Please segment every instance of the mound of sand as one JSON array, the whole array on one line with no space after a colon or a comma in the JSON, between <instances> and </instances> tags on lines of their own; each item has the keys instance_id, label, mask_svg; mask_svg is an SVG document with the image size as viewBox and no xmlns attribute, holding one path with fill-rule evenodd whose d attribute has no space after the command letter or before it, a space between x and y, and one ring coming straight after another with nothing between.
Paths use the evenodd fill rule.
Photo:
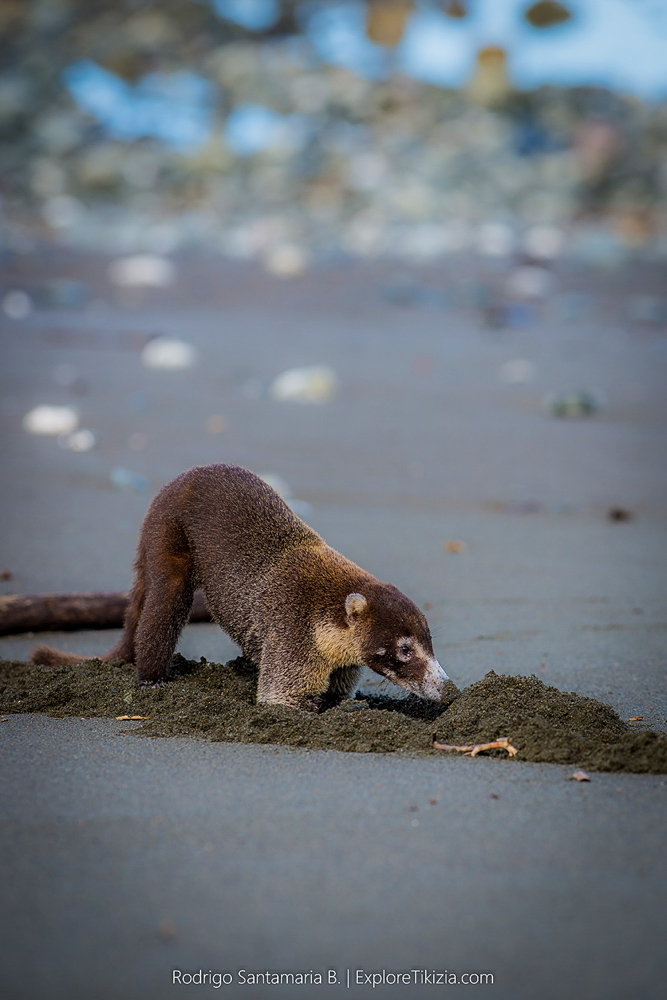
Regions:
<instances>
[{"instance_id":1,"label":"mound of sand","mask_svg":"<svg viewBox=\"0 0 667 1000\"><path fill-rule=\"evenodd\" d=\"M21 662L0 661L0 708L5 714L30 712L89 717L147 716L137 731L146 736L197 736L216 741L275 744L353 752L402 753L414 755L437 755L443 752L431 748L432 734L446 744L467 745L507 737L517 751L516 760L578 765L593 770L667 774L667 736L658 732L631 730L610 707L593 699L549 687L535 677L510 677L491 673L459 694L453 683L443 704L432 704L413 697L399 700L376 695L362 695L318 716L277 706L256 704L257 667L241 657L224 665L190 661L176 655L172 680L157 689L138 688L133 667L117 661L108 663L93 659L72 667L45 668ZM489 751L506 759L504 750Z\"/></svg>"}]
</instances>

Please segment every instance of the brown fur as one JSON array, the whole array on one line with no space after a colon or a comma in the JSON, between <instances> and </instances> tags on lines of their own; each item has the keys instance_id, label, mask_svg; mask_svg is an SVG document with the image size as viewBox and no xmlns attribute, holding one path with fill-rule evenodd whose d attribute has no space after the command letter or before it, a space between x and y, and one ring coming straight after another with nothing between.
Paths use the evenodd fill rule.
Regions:
<instances>
[{"instance_id":1,"label":"brown fur","mask_svg":"<svg viewBox=\"0 0 667 1000\"><path fill-rule=\"evenodd\" d=\"M436 698L431 689L419 688L434 659L428 624L419 609L394 586L381 582L334 550L290 510L276 492L251 472L236 466L213 465L191 469L164 487L154 498L143 521L134 566L135 576L120 642L102 658L120 658L136 664L139 682L160 682L166 680L180 633L188 618L195 589L202 587L213 619L240 646L246 656L260 664L258 700L318 711L342 701L355 687L363 664L413 690ZM79 662L84 658L41 646L33 650L32 661L49 665Z\"/></svg>"}]
</instances>

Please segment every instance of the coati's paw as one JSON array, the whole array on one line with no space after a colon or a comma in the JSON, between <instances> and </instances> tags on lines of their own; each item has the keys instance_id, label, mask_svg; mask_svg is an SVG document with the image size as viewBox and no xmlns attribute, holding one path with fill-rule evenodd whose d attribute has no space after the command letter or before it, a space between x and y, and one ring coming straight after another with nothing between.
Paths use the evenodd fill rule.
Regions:
<instances>
[{"instance_id":1,"label":"coati's paw","mask_svg":"<svg viewBox=\"0 0 667 1000\"><path fill-rule=\"evenodd\" d=\"M303 697L296 699L291 699L283 703L286 707L301 711L309 712L313 714L320 714L326 707L323 703L323 695L308 697Z\"/></svg>"},{"instance_id":2,"label":"coati's paw","mask_svg":"<svg viewBox=\"0 0 667 1000\"><path fill-rule=\"evenodd\" d=\"M325 694L319 694L302 700L301 700L298 706L301 710L308 711L317 714L321 714L328 707Z\"/></svg>"},{"instance_id":3,"label":"coati's paw","mask_svg":"<svg viewBox=\"0 0 667 1000\"><path fill-rule=\"evenodd\" d=\"M325 698L324 694L319 693L314 695L296 697L292 695L264 694L257 697L257 703L271 706L278 705L298 711L306 711L315 714L319 714L327 707L324 703Z\"/></svg>"}]
</instances>

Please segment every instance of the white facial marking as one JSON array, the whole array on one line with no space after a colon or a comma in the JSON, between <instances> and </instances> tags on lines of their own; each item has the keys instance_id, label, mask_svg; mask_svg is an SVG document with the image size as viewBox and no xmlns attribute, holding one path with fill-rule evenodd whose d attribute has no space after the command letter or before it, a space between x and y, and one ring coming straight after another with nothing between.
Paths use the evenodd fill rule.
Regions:
<instances>
[{"instance_id":1,"label":"white facial marking","mask_svg":"<svg viewBox=\"0 0 667 1000\"><path fill-rule=\"evenodd\" d=\"M424 697L436 701L440 701L444 692L445 684L449 678L437 659L430 657L427 669L423 677L420 694Z\"/></svg>"},{"instance_id":2,"label":"white facial marking","mask_svg":"<svg viewBox=\"0 0 667 1000\"><path fill-rule=\"evenodd\" d=\"M412 655L428 664L421 680L404 677L400 677L393 671L383 668L382 672L388 679L423 698L441 702L448 676L436 658L429 655L420 643L411 638L399 639L396 646L398 658L406 662L413 657L400 656L399 651L402 644L410 646Z\"/></svg>"},{"instance_id":3,"label":"white facial marking","mask_svg":"<svg viewBox=\"0 0 667 1000\"><path fill-rule=\"evenodd\" d=\"M428 665L421 681L404 678L392 677L392 680L421 697L435 701L441 701L448 676L436 658L424 655L424 658Z\"/></svg>"}]
</instances>

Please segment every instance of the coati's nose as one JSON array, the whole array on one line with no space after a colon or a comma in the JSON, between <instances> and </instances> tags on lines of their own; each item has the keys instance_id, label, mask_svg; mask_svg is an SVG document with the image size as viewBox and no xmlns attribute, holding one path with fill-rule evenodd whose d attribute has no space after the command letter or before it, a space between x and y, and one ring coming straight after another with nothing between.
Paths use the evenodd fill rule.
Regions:
<instances>
[{"instance_id":1,"label":"coati's nose","mask_svg":"<svg viewBox=\"0 0 667 1000\"><path fill-rule=\"evenodd\" d=\"M450 679L437 659L434 658L429 661L429 665L423 677L421 688L423 697L436 701L440 701L444 692L446 682Z\"/></svg>"}]
</instances>

